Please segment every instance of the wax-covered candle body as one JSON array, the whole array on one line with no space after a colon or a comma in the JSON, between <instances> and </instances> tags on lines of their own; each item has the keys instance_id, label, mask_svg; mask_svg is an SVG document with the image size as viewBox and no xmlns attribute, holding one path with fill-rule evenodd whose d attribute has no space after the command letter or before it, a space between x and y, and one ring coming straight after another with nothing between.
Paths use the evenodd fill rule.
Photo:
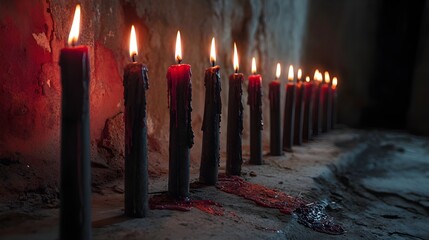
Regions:
<instances>
[{"instance_id":1,"label":"wax-covered candle body","mask_svg":"<svg viewBox=\"0 0 429 240\"><path fill-rule=\"evenodd\" d=\"M191 116L192 108L191 104L192 96L191 71L190 65L186 64L178 64L169 67L167 75L170 115L170 127L169 150L169 170L168 191L170 196L177 199L184 199L189 197L189 180L190 154L189 150L193 145L193 138L194 138L191 121Z\"/></svg>"},{"instance_id":2,"label":"wax-covered candle body","mask_svg":"<svg viewBox=\"0 0 429 240\"><path fill-rule=\"evenodd\" d=\"M229 86L228 109L227 139L227 150L226 173L228 175L241 175L242 153L242 141L243 119L242 89L243 74L239 73L233 73L229 78Z\"/></svg>"},{"instance_id":3,"label":"wax-covered candle body","mask_svg":"<svg viewBox=\"0 0 429 240\"><path fill-rule=\"evenodd\" d=\"M332 104L332 89L330 85L326 83L323 83L321 89L321 94L322 114L322 132L327 132L330 128L331 130L331 120L332 114L331 110Z\"/></svg>"},{"instance_id":4,"label":"wax-covered candle body","mask_svg":"<svg viewBox=\"0 0 429 240\"><path fill-rule=\"evenodd\" d=\"M296 98L295 107L294 138L294 144L297 145L301 145L303 141L303 124L304 106L305 90L302 82L298 82L296 85Z\"/></svg>"},{"instance_id":5,"label":"wax-covered candle body","mask_svg":"<svg viewBox=\"0 0 429 240\"><path fill-rule=\"evenodd\" d=\"M263 128L262 109L262 80L261 75L257 74L256 75L252 75L248 77L249 82L248 87L248 104L250 108L250 164L260 165L263 163L262 158L262 132Z\"/></svg>"},{"instance_id":6,"label":"wax-covered candle body","mask_svg":"<svg viewBox=\"0 0 429 240\"><path fill-rule=\"evenodd\" d=\"M205 81L206 92L205 99L204 116L202 125L203 137L202 150L199 181L209 185L213 185L217 182L218 174L218 169L220 161L220 154L219 156L220 145L219 136L220 132L221 110L222 106L220 94L221 90L221 86L219 70L219 65L206 69L204 83Z\"/></svg>"},{"instance_id":7,"label":"wax-covered candle body","mask_svg":"<svg viewBox=\"0 0 429 240\"><path fill-rule=\"evenodd\" d=\"M288 151L292 151L293 140L294 134L294 129L295 111L296 89L296 85L292 82L286 83L285 109L284 114L283 142L283 150Z\"/></svg>"},{"instance_id":8,"label":"wax-covered candle body","mask_svg":"<svg viewBox=\"0 0 429 240\"><path fill-rule=\"evenodd\" d=\"M321 85L318 81L314 81L313 90L313 136L317 136L321 133L322 119L322 111L321 96L322 98L321 91Z\"/></svg>"},{"instance_id":9,"label":"wax-covered candle body","mask_svg":"<svg viewBox=\"0 0 429 240\"><path fill-rule=\"evenodd\" d=\"M140 63L131 63L126 66L124 70L124 76L123 80L124 90L124 98L125 112L124 116L125 126L125 199L125 215L131 217L143 217L147 215L148 207L148 164L147 141L147 132L146 95L146 91L149 87L148 82L148 71L146 66Z\"/></svg>"},{"instance_id":10,"label":"wax-covered candle body","mask_svg":"<svg viewBox=\"0 0 429 240\"><path fill-rule=\"evenodd\" d=\"M61 166L60 197L61 201L60 208L60 239L64 240L71 239L91 239L91 203L90 199L91 191L90 147L89 124L89 96L88 91L90 78L89 75L89 62L88 49L85 45L77 47L65 48L61 50L59 63L61 67L62 97L61 141Z\"/></svg>"},{"instance_id":11,"label":"wax-covered candle body","mask_svg":"<svg viewBox=\"0 0 429 240\"><path fill-rule=\"evenodd\" d=\"M332 110L331 125L331 129L334 129L337 122L337 104L338 106L337 99L337 89L333 87L332 90Z\"/></svg>"},{"instance_id":12,"label":"wax-covered candle body","mask_svg":"<svg viewBox=\"0 0 429 240\"><path fill-rule=\"evenodd\" d=\"M311 138L312 134L312 123L313 97L313 84L308 82L304 82L303 85L305 93L304 101L304 105L303 126L303 140L304 142L308 142Z\"/></svg>"},{"instance_id":13,"label":"wax-covered candle body","mask_svg":"<svg viewBox=\"0 0 429 240\"><path fill-rule=\"evenodd\" d=\"M279 156L283 154L282 147L281 136L281 132L280 99L280 85L281 87L280 81L276 79L272 81L269 85L269 89L270 111L270 154L275 156Z\"/></svg>"}]
</instances>

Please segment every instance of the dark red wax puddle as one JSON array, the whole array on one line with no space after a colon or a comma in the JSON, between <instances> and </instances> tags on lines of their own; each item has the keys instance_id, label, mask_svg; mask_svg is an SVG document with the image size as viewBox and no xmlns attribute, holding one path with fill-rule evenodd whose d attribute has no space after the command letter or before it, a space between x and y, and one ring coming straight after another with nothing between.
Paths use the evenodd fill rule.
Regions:
<instances>
[{"instance_id":1,"label":"dark red wax puddle","mask_svg":"<svg viewBox=\"0 0 429 240\"><path fill-rule=\"evenodd\" d=\"M219 175L218 182L216 185L217 188L225 192L236 195L255 202L257 204L264 207L279 209L280 212L287 214L295 213L298 218L299 223L312 229L319 232L336 235L343 234L345 231L341 225L334 223L333 219L326 214L325 209L326 203L325 205L321 204L309 203L300 198L290 196L277 190L268 188L264 186L247 182L243 178L236 176Z\"/></svg>"},{"instance_id":2,"label":"dark red wax puddle","mask_svg":"<svg viewBox=\"0 0 429 240\"><path fill-rule=\"evenodd\" d=\"M293 211L306 202L299 198L293 197L286 194L277 190L267 188L261 185L251 183L246 181L242 178L237 176L233 176L229 177L225 175L219 175L218 183L216 185L217 188L225 192L240 196L246 199L252 200L257 204L264 207L273 208L279 209L282 213L292 214Z\"/></svg>"},{"instance_id":3,"label":"dark red wax puddle","mask_svg":"<svg viewBox=\"0 0 429 240\"><path fill-rule=\"evenodd\" d=\"M209 214L219 216L224 216L224 210L221 204L215 202L210 200L194 200L188 199L180 200L176 200L169 197L168 194L159 194L161 195L156 195L150 198L149 205L151 209L158 209L162 210L169 209L167 210L186 211L190 211L193 207L198 209Z\"/></svg>"}]
</instances>

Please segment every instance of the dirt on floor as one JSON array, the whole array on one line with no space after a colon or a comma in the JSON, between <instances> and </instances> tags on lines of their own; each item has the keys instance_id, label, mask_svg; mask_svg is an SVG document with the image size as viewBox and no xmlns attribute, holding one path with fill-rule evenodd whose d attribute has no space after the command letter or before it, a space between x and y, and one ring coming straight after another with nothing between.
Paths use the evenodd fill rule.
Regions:
<instances>
[{"instance_id":1,"label":"dirt on floor","mask_svg":"<svg viewBox=\"0 0 429 240\"><path fill-rule=\"evenodd\" d=\"M325 206L327 212L334 222L341 224L346 231L343 235L331 235L315 231L299 223L297 213L285 214L276 209L263 207L241 197L224 192L215 187L200 187L191 189L191 198L199 200L211 200L221 205L223 215L210 214L195 208L185 212L166 210L151 210L146 218L138 219L130 219L123 216L123 180L117 180L93 189L92 203L93 217L93 239L100 239L429 239L429 139L398 132L368 131L342 129L325 134L302 146L295 147L293 152L280 157L264 156L265 164L260 166L244 164L242 177L247 181L280 191L294 197ZM58 239L58 191L40 189L39 192L24 193L15 199L2 199L0 206L0 239ZM150 191L152 196L164 192L167 188L167 175L150 178ZM198 169L192 169L191 179L196 183L198 176ZM225 171L225 162L223 156L220 172ZM246 159L249 155L248 150L244 150L243 154Z\"/></svg>"}]
</instances>

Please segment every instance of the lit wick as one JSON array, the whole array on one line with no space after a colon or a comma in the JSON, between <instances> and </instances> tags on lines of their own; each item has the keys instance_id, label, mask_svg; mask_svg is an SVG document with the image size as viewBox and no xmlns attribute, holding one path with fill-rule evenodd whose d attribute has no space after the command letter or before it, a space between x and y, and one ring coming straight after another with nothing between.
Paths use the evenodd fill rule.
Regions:
<instances>
[{"instance_id":1,"label":"lit wick","mask_svg":"<svg viewBox=\"0 0 429 240\"><path fill-rule=\"evenodd\" d=\"M211 44L210 57L210 61L213 68L215 66L216 58L215 42L215 39L213 36Z\"/></svg>"},{"instance_id":2,"label":"lit wick","mask_svg":"<svg viewBox=\"0 0 429 240\"><path fill-rule=\"evenodd\" d=\"M76 7L72 25L68 40L68 44L73 47L76 45L78 39L79 33L80 23L80 19L81 11L79 3Z\"/></svg>"},{"instance_id":3,"label":"lit wick","mask_svg":"<svg viewBox=\"0 0 429 240\"><path fill-rule=\"evenodd\" d=\"M234 47L233 60L234 72L237 73L238 73L239 67L238 55L237 50L236 43L234 43Z\"/></svg>"},{"instance_id":4,"label":"lit wick","mask_svg":"<svg viewBox=\"0 0 429 240\"><path fill-rule=\"evenodd\" d=\"M130 55L132 59L133 62L137 62L135 61L135 57L138 53L137 46L136 34L134 25L131 26L130 41Z\"/></svg>"},{"instance_id":5,"label":"lit wick","mask_svg":"<svg viewBox=\"0 0 429 240\"><path fill-rule=\"evenodd\" d=\"M178 64L181 64L182 60L182 55L181 42L180 31L177 32L176 43L176 60Z\"/></svg>"}]
</instances>

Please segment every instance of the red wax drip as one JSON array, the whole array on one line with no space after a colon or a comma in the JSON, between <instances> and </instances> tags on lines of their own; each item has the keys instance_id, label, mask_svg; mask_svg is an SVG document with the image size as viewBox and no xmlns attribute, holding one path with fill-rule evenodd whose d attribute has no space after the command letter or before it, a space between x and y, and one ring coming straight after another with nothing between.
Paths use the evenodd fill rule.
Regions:
<instances>
[{"instance_id":1,"label":"red wax drip","mask_svg":"<svg viewBox=\"0 0 429 240\"><path fill-rule=\"evenodd\" d=\"M306 202L301 199L290 196L284 193L277 190L267 188L261 185L251 183L246 181L242 178L237 176L233 176L229 177L225 175L219 175L218 183L217 183L216 187L221 190L225 192L240 196L253 201L257 204L264 207L280 209L279 210L284 213L291 214L293 211Z\"/></svg>"},{"instance_id":2,"label":"red wax drip","mask_svg":"<svg viewBox=\"0 0 429 240\"><path fill-rule=\"evenodd\" d=\"M162 210L169 209L167 210L186 211L190 211L192 207L196 208L204 212L211 214L211 215L222 216L224 215L224 210L221 204L215 202L211 200L190 200L192 199L176 200L171 198L166 194L162 194L160 195L156 195L150 198L149 205L151 209L158 209Z\"/></svg>"},{"instance_id":3,"label":"red wax drip","mask_svg":"<svg viewBox=\"0 0 429 240\"><path fill-rule=\"evenodd\" d=\"M316 231L324 233L337 235L345 232L341 225L334 223L332 218L327 215L324 210L326 206L319 204L309 203L302 199L290 196L277 190L268 188L264 186L247 182L243 178L236 176L219 175L218 181L216 185L217 188L225 192L233 194L253 201L257 204L264 207L279 209L280 212L287 214L295 213L298 217L298 222Z\"/></svg>"}]
</instances>

